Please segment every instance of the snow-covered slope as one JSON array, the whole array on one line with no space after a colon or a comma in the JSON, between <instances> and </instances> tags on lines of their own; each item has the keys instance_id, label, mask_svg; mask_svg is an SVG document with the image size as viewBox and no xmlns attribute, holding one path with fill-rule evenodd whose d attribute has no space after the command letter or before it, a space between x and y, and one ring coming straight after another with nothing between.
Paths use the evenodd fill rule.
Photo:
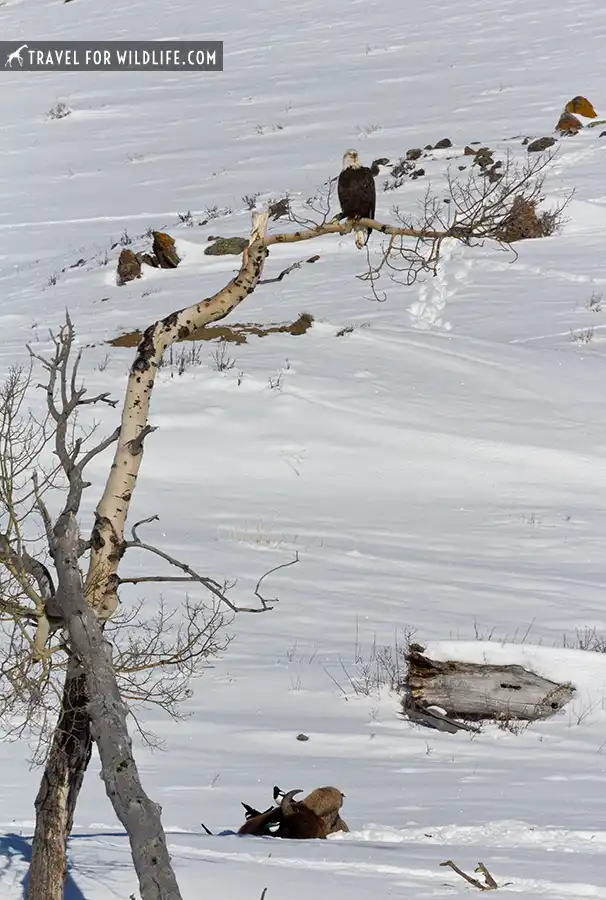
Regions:
<instances>
[{"instance_id":1,"label":"snow-covered slope","mask_svg":"<svg viewBox=\"0 0 606 900\"><path fill-rule=\"evenodd\" d=\"M517 244L518 259L495 248L447 248L440 275L410 288L386 283L387 300L377 304L359 275L366 263L349 236L272 249L266 277L313 252L321 259L254 293L231 318L240 322L288 322L306 310L316 320L305 336L273 335L228 347L234 368L218 372L208 344L183 375L164 370L153 395L152 425L131 519L160 515L154 539L216 578L238 578L237 598L248 601L261 573L300 554L300 564L275 573L266 590L281 600L270 614L237 618L232 645L196 685L189 720L177 725L149 712L145 723L166 741L166 752L138 751L145 786L160 803L184 897L268 898L318 893L361 900L378 895L423 898L473 890L439 863L449 858L470 872L481 859L505 888L529 898L605 898L606 656L574 649L577 630L605 631L605 512L604 312L586 307L591 296L606 293L605 139L597 128L561 141L547 180L548 202L575 193L564 229L552 238ZM356 146L365 162L450 137L455 157L471 140L523 158L522 137L550 135L565 101L582 92L605 114L603 67L606 20L600 0L509 0L384 4L375 0L205 5L196 2L9 0L0 6L0 27L6 38L223 39L226 69L222 74L122 73L41 74L1 70L0 265L0 370L25 359L25 342L41 347L68 307L82 343L90 345L85 364L89 383L120 397L132 352L104 342L214 292L231 277L238 260L203 255L209 234L247 235L251 219L243 196L307 198L338 171L345 148ZM435 655L524 663L549 677L571 679L578 693L564 715L516 734L489 727L480 735L442 735L413 728L399 717L395 696L355 694L352 685L360 660L411 628ZM125 898L137 889L128 850L92 761L82 797L71 852L69 900ZM352 832L321 843L204 835L201 821L216 833L241 824L240 800L265 807L275 782L284 788L336 783L346 794L344 813ZM0 744L1 893L8 900L21 897L39 773L28 770L26 745ZM142 281L115 286L116 243L126 230L140 250L148 228L165 228L176 237L183 262L176 271L146 271ZM378 218L390 221L394 202L412 212L428 184L422 177L378 196ZM91 513L108 459L98 462L86 509ZM220 215L202 227L183 225L179 213L205 219L215 206ZM60 101L73 110L65 119L49 120L45 114ZM438 188L448 162L427 165ZM164 589L166 602L179 603L181 591ZM123 595L125 603L144 595L139 588Z\"/></svg>"}]
</instances>

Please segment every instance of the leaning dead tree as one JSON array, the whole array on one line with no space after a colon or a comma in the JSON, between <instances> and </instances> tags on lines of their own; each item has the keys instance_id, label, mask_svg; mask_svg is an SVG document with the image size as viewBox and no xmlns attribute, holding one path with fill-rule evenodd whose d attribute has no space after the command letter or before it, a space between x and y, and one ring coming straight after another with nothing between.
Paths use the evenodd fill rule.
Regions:
<instances>
[{"instance_id":1,"label":"leaning dead tree","mask_svg":"<svg viewBox=\"0 0 606 900\"><path fill-rule=\"evenodd\" d=\"M46 416L23 424L18 415L29 381L15 372L2 400L6 410L0 504L0 611L7 648L0 673L10 688L4 710L14 722L16 710L30 723L32 711L49 710L44 698L54 695L58 716L36 806L36 821L28 900L61 900L65 873L65 847L92 742L97 743L107 794L128 835L142 900L180 900L181 896L170 861L158 806L146 795L138 775L127 724L129 698L158 699L170 710L169 688L152 674L169 666L182 673L216 648L223 620L195 605L185 609L185 632L167 643L165 620L150 626L123 612L119 600L120 585L134 580L120 577L121 564L128 550L145 550L180 569L180 577L204 587L220 607L241 611L227 596L226 588L142 540L136 525L127 539L126 525L143 458L145 440L154 430L148 416L158 367L168 347L206 325L224 318L258 287L271 245L306 241L367 226L389 238L378 265L370 265L368 276L374 282L386 265L404 267L410 279L437 268L444 240L470 244L487 239L502 240L494 229L511 217L515 198L535 197L533 180L541 171L531 166L519 172L511 167L497 191L472 181L459 197L453 182L448 214L427 199L420 220L393 225L373 220L348 221L322 220L289 232L268 234L268 213L254 214L251 234L236 276L214 295L151 324L144 332L129 374L118 426L113 433L91 445L92 431L81 433L74 427L77 412L114 402L105 393L89 398L78 377L80 354L73 359L74 332L70 320L54 339L50 356L31 355L45 371ZM89 535L82 536L80 511L88 464L113 447L114 457ZM271 609L256 586L259 604L248 612ZM49 446L54 455L45 469L40 461ZM58 489L62 502L51 505L47 497Z\"/></svg>"},{"instance_id":2,"label":"leaning dead tree","mask_svg":"<svg viewBox=\"0 0 606 900\"><path fill-rule=\"evenodd\" d=\"M548 210L539 209L544 197L545 175L555 153L528 158L521 166L509 151L503 161L498 161L489 169L473 165L469 176L464 179L448 170L443 190L435 191L429 186L414 216L397 205L391 209L395 223L388 224L370 219L360 219L355 227L370 228L386 238L377 257L372 259L367 246L367 270L356 277L369 283L374 299L386 299L377 295L376 283L382 275L387 275L393 284L410 286L423 274L435 275L441 259L444 241L453 241L469 247L480 247L487 241L509 250L517 240L552 235L561 224L570 196ZM331 217L330 210L337 179L332 178L296 212L288 203L288 219L298 230L269 237L267 244L299 242L330 234L347 234L354 229L352 223ZM387 162L381 159L372 164Z\"/></svg>"}]
</instances>

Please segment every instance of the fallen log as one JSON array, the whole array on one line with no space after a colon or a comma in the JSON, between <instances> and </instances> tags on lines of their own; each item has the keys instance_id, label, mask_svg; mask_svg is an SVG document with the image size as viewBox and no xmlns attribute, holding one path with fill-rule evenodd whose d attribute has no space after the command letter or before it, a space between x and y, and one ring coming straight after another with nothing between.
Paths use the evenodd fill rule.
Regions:
<instances>
[{"instance_id":1,"label":"fallen log","mask_svg":"<svg viewBox=\"0 0 606 900\"><path fill-rule=\"evenodd\" d=\"M413 643L405 657L408 668L402 707L406 716L413 721L444 731L454 732L460 728L470 729L455 719L477 722L484 720L520 720L531 721L548 718L561 710L574 694L574 687L568 683L556 683L518 665L494 665L460 662L455 660L441 661L433 660L424 655L424 648Z\"/></svg>"}]
</instances>

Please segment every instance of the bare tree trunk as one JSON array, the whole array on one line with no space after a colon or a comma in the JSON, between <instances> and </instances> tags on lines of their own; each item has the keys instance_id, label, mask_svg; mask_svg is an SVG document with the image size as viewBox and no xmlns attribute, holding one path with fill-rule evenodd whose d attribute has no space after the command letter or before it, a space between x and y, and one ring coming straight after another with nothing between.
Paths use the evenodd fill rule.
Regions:
<instances>
[{"instance_id":1,"label":"bare tree trunk","mask_svg":"<svg viewBox=\"0 0 606 900\"><path fill-rule=\"evenodd\" d=\"M117 815L127 831L143 900L182 900L170 861L158 806L147 797L141 785L126 724L126 708L120 697L108 645L104 640L101 625L87 601L78 564L79 537L76 518L82 479L72 466L69 474L72 494L54 529L54 558L60 584L52 606L65 621L72 649L85 670L79 681L83 710L88 700L88 759L90 755L90 732L98 746L106 790ZM110 613L116 609L116 573L124 548L124 525L141 460L143 441L148 430L147 417L157 364L166 346L201 323L222 318L251 292L259 281L267 251L262 243L268 214L257 216L249 248L245 251L242 267L236 278L212 298L156 324L147 330L131 373L120 434L119 469L114 463L97 516L87 588L96 611ZM36 803L37 818L27 900L62 900L66 869L66 843L72 826L74 810L86 766L68 750L77 751L81 722L70 716L71 704L67 703L57 730ZM109 604L95 602L95 598L109 597ZM66 694L74 687L67 678Z\"/></svg>"},{"instance_id":2,"label":"bare tree trunk","mask_svg":"<svg viewBox=\"0 0 606 900\"><path fill-rule=\"evenodd\" d=\"M72 829L75 809L83 778L91 756L92 744L85 674L72 661L67 672L64 687L61 714L56 727L51 748L35 803L36 821L28 879L27 900L63 900L67 865L67 841Z\"/></svg>"},{"instance_id":3,"label":"bare tree trunk","mask_svg":"<svg viewBox=\"0 0 606 900\"><path fill-rule=\"evenodd\" d=\"M91 733L99 752L106 791L118 818L128 834L142 900L182 900L171 862L162 825L160 807L151 801L143 789L132 751L132 745L127 726L127 709L121 698L111 657L111 649L94 612L86 599L82 576L78 564L78 549L79 535L75 512L67 509L60 516L54 529L55 545L55 564L59 582L55 602L65 622L72 651L81 664L86 676Z\"/></svg>"},{"instance_id":4,"label":"bare tree trunk","mask_svg":"<svg viewBox=\"0 0 606 900\"><path fill-rule=\"evenodd\" d=\"M153 430L148 424L149 409L156 376L165 349L176 341L185 339L202 326L225 317L254 291L260 279L268 252L265 242L268 213L255 213L253 217L253 224L248 247L244 250L241 268L235 277L213 296L169 315L150 326L145 332L139 344L136 357L131 368L122 411L121 426L113 463L103 493L96 510L96 520L92 535L90 560L86 582L86 597L101 619L109 619L117 607L118 568L125 549L124 529L142 460L145 437Z\"/></svg>"}]
</instances>

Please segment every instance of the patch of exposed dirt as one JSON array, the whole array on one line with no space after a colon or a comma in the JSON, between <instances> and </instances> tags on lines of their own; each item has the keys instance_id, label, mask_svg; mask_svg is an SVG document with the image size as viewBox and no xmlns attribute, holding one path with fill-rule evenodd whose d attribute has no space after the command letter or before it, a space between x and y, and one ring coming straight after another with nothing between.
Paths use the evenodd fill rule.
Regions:
<instances>
[{"instance_id":1,"label":"patch of exposed dirt","mask_svg":"<svg viewBox=\"0 0 606 900\"><path fill-rule=\"evenodd\" d=\"M204 341L223 340L227 342L239 344L247 343L248 335L263 337L271 334L286 333L293 335L301 335L306 333L313 324L313 318L310 314L302 313L296 320L288 324L280 324L261 325L250 323L235 323L230 326L212 325L204 326L194 332L185 340L194 341ZM132 348L138 346L142 336L141 331L132 331L106 342L110 345L115 347Z\"/></svg>"}]
</instances>

